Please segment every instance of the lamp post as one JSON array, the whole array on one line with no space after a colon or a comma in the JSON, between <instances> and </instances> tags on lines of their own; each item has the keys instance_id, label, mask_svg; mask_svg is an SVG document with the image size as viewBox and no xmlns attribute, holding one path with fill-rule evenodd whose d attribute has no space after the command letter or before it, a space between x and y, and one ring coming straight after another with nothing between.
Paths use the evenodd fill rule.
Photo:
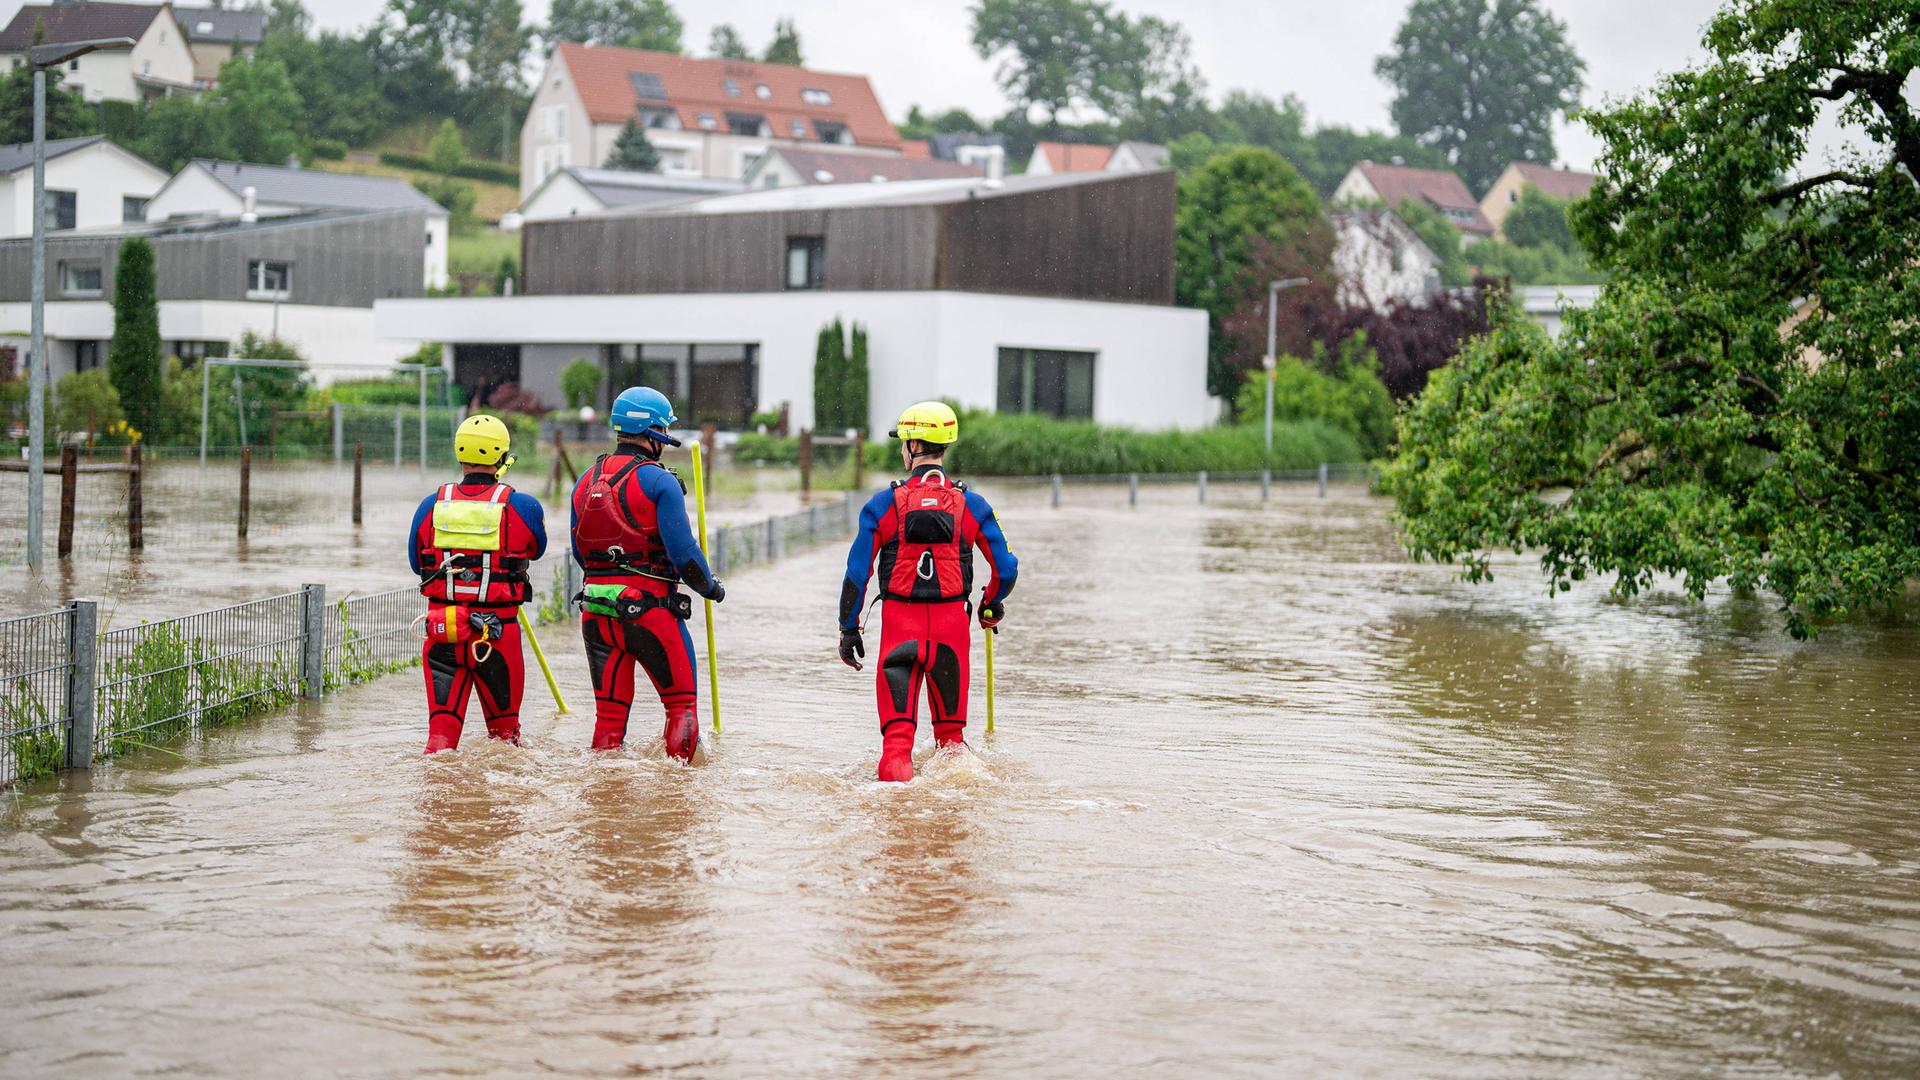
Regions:
<instances>
[{"instance_id":1,"label":"lamp post","mask_svg":"<svg viewBox=\"0 0 1920 1080\"><path fill-rule=\"evenodd\" d=\"M1267 352L1262 361L1266 376L1265 411L1265 448L1269 456L1273 447L1273 429L1274 385L1277 362L1276 356L1277 320L1277 295L1282 290L1309 284L1311 279L1301 277L1273 281L1269 285Z\"/></svg>"},{"instance_id":2,"label":"lamp post","mask_svg":"<svg viewBox=\"0 0 1920 1080\"><path fill-rule=\"evenodd\" d=\"M28 53L34 79L33 128L33 197L30 302L28 495L27 520L27 560L30 567L39 568L43 559L43 520L45 405L49 367L45 353L44 305L45 301L45 214L46 69L101 48L133 48L134 39L122 37L30 46Z\"/></svg>"}]
</instances>

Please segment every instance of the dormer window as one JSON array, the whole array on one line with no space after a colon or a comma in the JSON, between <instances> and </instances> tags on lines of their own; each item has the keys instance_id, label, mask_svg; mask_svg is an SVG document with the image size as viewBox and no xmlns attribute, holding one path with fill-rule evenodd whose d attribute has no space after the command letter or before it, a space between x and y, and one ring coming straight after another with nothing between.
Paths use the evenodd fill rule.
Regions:
<instances>
[{"instance_id":1,"label":"dormer window","mask_svg":"<svg viewBox=\"0 0 1920 1080\"><path fill-rule=\"evenodd\" d=\"M796 139L804 139L806 136L806 126L803 120L795 119L789 120L789 131L792 137Z\"/></svg>"},{"instance_id":2,"label":"dormer window","mask_svg":"<svg viewBox=\"0 0 1920 1080\"><path fill-rule=\"evenodd\" d=\"M755 96L761 100L769 100L772 96L772 92L769 86L764 83L758 83L755 87Z\"/></svg>"},{"instance_id":3,"label":"dormer window","mask_svg":"<svg viewBox=\"0 0 1920 1080\"><path fill-rule=\"evenodd\" d=\"M706 112L698 112L696 115L696 120L699 127L706 130L713 130L717 128L717 122L713 114Z\"/></svg>"},{"instance_id":4,"label":"dormer window","mask_svg":"<svg viewBox=\"0 0 1920 1080\"><path fill-rule=\"evenodd\" d=\"M630 72L629 79L639 99L666 100L668 96L660 76L654 73Z\"/></svg>"},{"instance_id":5,"label":"dormer window","mask_svg":"<svg viewBox=\"0 0 1920 1080\"><path fill-rule=\"evenodd\" d=\"M808 105L823 106L829 106L833 103L830 93L824 89L810 88L802 90L801 95L802 101Z\"/></svg>"},{"instance_id":6,"label":"dormer window","mask_svg":"<svg viewBox=\"0 0 1920 1080\"><path fill-rule=\"evenodd\" d=\"M818 120L814 120L814 127L820 141L842 145L853 145L853 140L850 130L846 125L837 122Z\"/></svg>"},{"instance_id":7,"label":"dormer window","mask_svg":"<svg viewBox=\"0 0 1920 1080\"><path fill-rule=\"evenodd\" d=\"M738 82L730 78L723 80L723 90L727 97L739 97L741 92Z\"/></svg>"},{"instance_id":8,"label":"dormer window","mask_svg":"<svg viewBox=\"0 0 1920 1080\"><path fill-rule=\"evenodd\" d=\"M771 134L764 117L759 115L729 112L726 117L730 134L764 137Z\"/></svg>"},{"instance_id":9,"label":"dormer window","mask_svg":"<svg viewBox=\"0 0 1920 1080\"><path fill-rule=\"evenodd\" d=\"M213 29L213 24L209 21L201 21L196 24L195 32L200 35L208 35L212 33Z\"/></svg>"}]
</instances>

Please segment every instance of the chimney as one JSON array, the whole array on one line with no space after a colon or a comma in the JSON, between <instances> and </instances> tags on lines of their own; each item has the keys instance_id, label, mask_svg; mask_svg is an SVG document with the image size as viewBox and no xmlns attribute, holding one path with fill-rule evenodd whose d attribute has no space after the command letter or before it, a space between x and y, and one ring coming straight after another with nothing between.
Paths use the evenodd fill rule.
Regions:
<instances>
[{"instance_id":1,"label":"chimney","mask_svg":"<svg viewBox=\"0 0 1920 1080\"><path fill-rule=\"evenodd\" d=\"M1005 149L1000 146L987 147L986 161L986 178L985 187L996 189L1002 187L1004 183Z\"/></svg>"},{"instance_id":2,"label":"chimney","mask_svg":"<svg viewBox=\"0 0 1920 1080\"><path fill-rule=\"evenodd\" d=\"M256 210L256 188L249 186L242 191L243 207L240 219L243 223L257 223L258 217Z\"/></svg>"},{"instance_id":3,"label":"chimney","mask_svg":"<svg viewBox=\"0 0 1920 1080\"><path fill-rule=\"evenodd\" d=\"M299 156L294 153L290 153L287 158L285 164L285 168L297 170L301 168L301 162Z\"/></svg>"}]
</instances>

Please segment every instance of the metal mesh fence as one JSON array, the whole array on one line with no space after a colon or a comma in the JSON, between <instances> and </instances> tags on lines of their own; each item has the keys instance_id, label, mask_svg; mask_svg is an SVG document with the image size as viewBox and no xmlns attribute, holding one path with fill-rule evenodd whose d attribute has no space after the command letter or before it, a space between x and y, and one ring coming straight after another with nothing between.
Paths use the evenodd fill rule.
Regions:
<instances>
[{"instance_id":1,"label":"metal mesh fence","mask_svg":"<svg viewBox=\"0 0 1920 1080\"><path fill-rule=\"evenodd\" d=\"M851 538L857 520L858 508L857 496L850 494L838 501L814 505L805 510L773 517L753 524L721 527L712 532L710 561L717 575L775 559L785 552L828 540Z\"/></svg>"},{"instance_id":2,"label":"metal mesh fence","mask_svg":"<svg viewBox=\"0 0 1920 1080\"><path fill-rule=\"evenodd\" d=\"M372 594L345 598L331 605L326 621L325 681L328 688L365 680L404 668L419 659L421 638L411 624L425 607L417 586L404 586Z\"/></svg>"},{"instance_id":3,"label":"metal mesh fence","mask_svg":"<svg viewBox=\"0 0 1920 1080\"><path fill-rule=\"evenodd\" d=\"M66 705L72 609L0 620L0 700L0 783L36 777L53 771L65 763L67 722Z\"/></svg>"},{"instance_id":4,"label":"metal mesh fence","mask_svg":"<svg viewBox=\"0 0 1920 1080\"><path fill-rule=\"evenodd\" d=\"M294 592L159 622L147 623L102 634L99 645L96 702L95 753L112 756L134 747L178 738L205 727L222 725L290 702L299 693L304 640L305 593Z\"/></svg>"}]
</instances>

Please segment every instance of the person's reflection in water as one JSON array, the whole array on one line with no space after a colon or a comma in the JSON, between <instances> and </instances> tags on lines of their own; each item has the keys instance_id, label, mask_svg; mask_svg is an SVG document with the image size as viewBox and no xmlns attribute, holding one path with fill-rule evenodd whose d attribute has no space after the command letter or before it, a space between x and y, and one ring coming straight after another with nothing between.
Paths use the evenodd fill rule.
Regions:
<instances>
[{"instance_id":1,"label":"person's reflection in water","mask_svg":"<svg viewBox=\"0 0 1920 1080\"><path fill-rule=\"evenodd\" d=\"M870 882L851 914L857 928L850 936L851 962L874 977L881 986L855 1000L870 1022L879 1049L862 1065L899 1067L914 1063L938 1064L948 1070L988 1047L995 1033L968 1027L950 1012L955 1003L980 1000L987 975L961 946L983 895L968 853L975 847L977 800L940 798L938 766L912 791L879 798L872 808L872 834L880 844L859 866Z\"/></svg>"}]
</instances>

